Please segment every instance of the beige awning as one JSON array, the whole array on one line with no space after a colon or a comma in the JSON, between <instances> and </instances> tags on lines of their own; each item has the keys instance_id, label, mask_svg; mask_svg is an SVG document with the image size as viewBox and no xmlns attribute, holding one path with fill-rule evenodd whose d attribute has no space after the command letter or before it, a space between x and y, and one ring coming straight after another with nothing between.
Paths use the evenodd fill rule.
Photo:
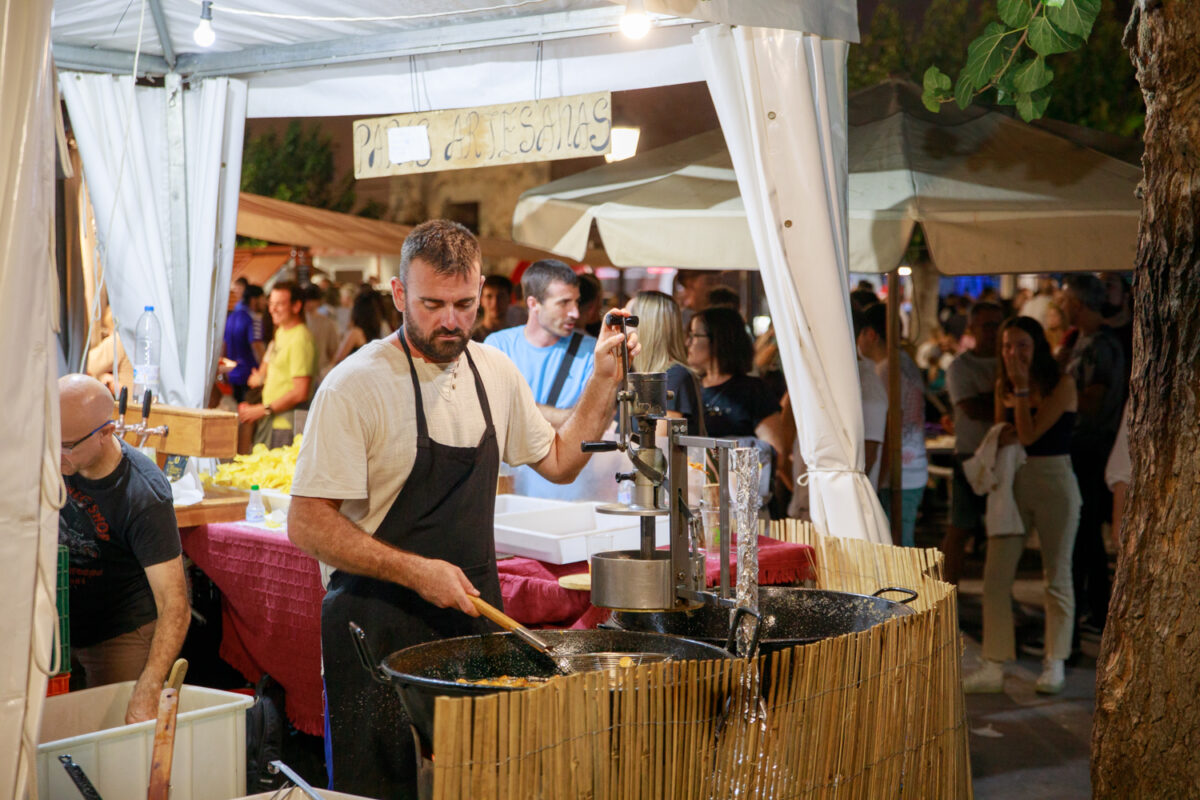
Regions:
<instances>
[{"instance_id":1,"label":"beige awning","mask_svg":"<svg viewBox=\"0 0 1200 800\"><path fill-rule=\"evenodd\" d=\"M1019 273L1130 269L1134 261L1141 204L1134 193L1142 173L1138 167L1095 150L1096 133L1065 124L1031 125L987 108L946 108L934 115L921 106L918 87L894 80L856 94L849 102L849 264L852 272L888 272L900 264L917 223L921 225L937 269L946 274ZM756 260L734 171L720 131L711 131L629 159L564 178L524 193L514 211L514 239L575 258L584 251L593 221L613 263L622 266L662 266L720 269L755 269Z\"/></svg>"},{"instance_id":2,"label":"beige awning","mask_svg":"<svg viewBox=\"0 0 1200 800\"><path fill-rule=\"evenodd\" d=\"M381 254L399 254L405 238L413 226L356 216L242 192L240 196L236 230L238 235L264 240L275 243L312 248L334 248L339 250ZM558 256L541 249L491 237L478 237L484 255L491 258L512 258L531 261ZM602 252L585 253L592 265L606 265L607 261Z\"/></svg>"}]
</instances>

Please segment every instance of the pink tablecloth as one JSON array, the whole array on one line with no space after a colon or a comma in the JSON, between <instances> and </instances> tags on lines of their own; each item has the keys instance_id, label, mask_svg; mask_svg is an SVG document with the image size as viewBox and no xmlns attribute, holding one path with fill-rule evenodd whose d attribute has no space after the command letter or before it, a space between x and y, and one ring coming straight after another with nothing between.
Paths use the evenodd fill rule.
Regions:
<instances>
[{"instance_id":1,"label":"pink tablecloth","mask_svg":"<svg viewBox=\"0 0 1200 800\"><path fill-rule=\"evenodd\" d=\"M284 532L242 523L225 523L182 529L183 550L213 581L223 594L223 635L219 655L253 683L267 672L285 688L287 715L298 730L315 735L323 734L323 707L320 668L320 610L323 592L316 560L294 547ZM564 590L557 582L560 576L587 571L586 563L554 565L516 556L499 562L499 574L505 610L524 625L549 627L594 627L607 616L608 611L591 607L588 592ZM760 584L766 585L800 582L814 577L811 547L759 537ZM708 585L717 584L720 559L710 553L707 565Z\"/></svg>"}]
</instances>

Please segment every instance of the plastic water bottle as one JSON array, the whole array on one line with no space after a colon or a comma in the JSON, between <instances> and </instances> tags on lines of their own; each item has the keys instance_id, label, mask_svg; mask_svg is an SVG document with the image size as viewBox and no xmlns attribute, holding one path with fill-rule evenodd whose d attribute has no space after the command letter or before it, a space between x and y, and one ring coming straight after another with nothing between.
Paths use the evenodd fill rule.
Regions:
<instances>
[{"instance_id":1,"label":"plastic water bottle","mask_svg":"<svg viewBox=\"0 0 1200 800\"><path fill-rule=\"evenodd\" d=\"M258 523L264 522L265 518L265 508L261 496L259 485L252 485L249 499L246 509L245 518L247 522Z\"/></svg>"},{"instance_id":2,"label":"plastic water bottle","mask_svg":"<svg viewBox=\"0 0 1200 800\"><path fill-rule=\"evenodd\" d=\"M147 388L154 395L158 395L162 334L161 325L154 312L154 307L148 304L136 322L135 345L132 361L133 365L133 400L140 404Z\"/></svg>"}]
</instances>

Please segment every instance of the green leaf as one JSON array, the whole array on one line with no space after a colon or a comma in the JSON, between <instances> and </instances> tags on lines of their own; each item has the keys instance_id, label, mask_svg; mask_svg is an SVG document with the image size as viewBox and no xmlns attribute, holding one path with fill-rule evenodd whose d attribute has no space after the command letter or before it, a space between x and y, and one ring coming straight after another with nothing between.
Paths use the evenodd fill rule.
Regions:
<instances>
[{"instance_id":1,"label":"green leaf","mask_svg":"<svg viewBox=\"0 0 1200 800\"><path fill-rule=\"evenodd\" d=\"M1015 97L1013 93L998 87L997 90L997 95L996 104L1003 106L1011 106L1015 105Z\"/></svg>"},{"instance_id":2,"label":"green leaf","mask_svg":"<svg viewBox=\"0 0 1200 800\"><path fill-rule=\"evenodd\" d=\"M936 66L930 66L923 75L923 85L922 102L928 110L935 113L939 112L941 103L949 99L951 95L952 82L949 76L945 74Z\"/></svg>"},{"instance_id":3,"label":"green leaf","mask_svg":"<svg viewBox=\"0 0 1200 800\"><path fill-rule=\"evenodd\" d=\"M960 109L966 109L971 103L975 92L974 88L964 77L961 72L954 91L955 101Z\"/></svg>"},{"instance_id":4,"label":"green leaf","mask_svg":"<svg viewBox=\"0 0 1200 800\"><path fill-rule=\"evenodd\" d=\"M1036 17L1029 23L1027 44L1037 53L1042 56L1071 51L1077 49L1082 45L1083 41L1079 36L1059 30L1054 24L1044 17Z\"/></svg>"},{"instance_id":5,"label":"green leaf","mask_svg":"<svg viewBox=\"0 0 1200 800\"><path fill-rule=\"evenodd\" d=\"M995 74L1002 66L1010 48L1005 46L1005 39L1016 32L994 22L987 26L983 34L975 39L968 47L966 64L959 76L959 82L968 81L972 90L980 89L987 85Z\"/></svg>"},{"instance_id":6,"label":"green leaf","mask_svg":"<svg viewBox=\"0 0 1200 800\"><path fill-rule=\"evenodd\" d=\"M952 82L950 77L944 73L936 66L930 66L925 72L923 78L923 88L927 91L940 91L949 92L952 87Z\"/></svg>"},{"instance_id":7,"label":"green leaf","mask_svg":"<svg viewBox=\"0 0 1200 800\"><path fill-rule=\"evenodd\" d=\"M1043 116L1050 100L1051 94L1048 89L1040 89L1031 93L1020 93L1016 95L1016 107L1022 119L1028 122Z\"/></svg>"},{"instance_id":8,"label":"green leaf","mask_svg":"<svg viewBox=\"0 0 1200 800\"><path fill-rule=\"evenodd\" d=\"M999 16L1003 22L1012 28L1022 29L1028 25L1033 15L1033 11L1030 0L999 0L998 5Z\"/></svg>"},{"instance_id":9,"label":"green leaf","mask_svg":"<svg viewBox=\"0 0 1200 800\"><path fill-rule=\"evenodd\" d=\"M1084 39L1088 38L1101 7L1101 0L1065 0L1057 7L1048 2L1045 17L1061 31L1078 36Z\"/></svg>"},{"instance_id":10,"label":"green leaf","mask_svg":"<svg viewBox=\"0 0 1200 800\"><path fill-rule=\"evenodd\" d=\"M1044 58L1040 56L1036 58L1026 61L1009 71L1012 77L1012 86L1017 92L1026 94L1031 93L1048 85L1053 78L1053 72L1046 67Z\"/></svg>"}]
</instances>

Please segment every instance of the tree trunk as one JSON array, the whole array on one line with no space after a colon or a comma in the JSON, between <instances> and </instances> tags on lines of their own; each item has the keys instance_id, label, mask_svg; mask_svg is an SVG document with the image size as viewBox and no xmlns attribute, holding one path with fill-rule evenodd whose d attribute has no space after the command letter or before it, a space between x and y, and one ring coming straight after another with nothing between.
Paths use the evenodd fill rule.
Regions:
<instances>
[{"instance_id":1,"label":"tree trunk","mask_svg":"<svg viewBox=\"0 0 1200 800\"><path fill-rule=\"evenodd\" d=\"M1092 781L1095 797L1194 797L1200 795L1200 529L1200 195L1200 3L1194 0L1139 0L1125 35L1147 106L1143 184L1144 200L1136 271L1131 443L1133 482L1125 513L1118 571L1097 671L1097 697L1092 743Z\"/></svg>"}]
</instances>

